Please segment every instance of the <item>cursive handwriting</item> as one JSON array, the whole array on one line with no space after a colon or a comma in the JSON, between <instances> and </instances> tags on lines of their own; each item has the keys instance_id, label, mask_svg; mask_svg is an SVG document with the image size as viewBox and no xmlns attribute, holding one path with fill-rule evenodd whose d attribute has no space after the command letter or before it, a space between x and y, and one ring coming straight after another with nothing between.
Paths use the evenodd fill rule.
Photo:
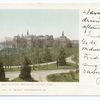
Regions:
<instances>
[{"instance_id":1,"label":"cursive handwriting","mask_svg":"<svg viewBox=\"0 0 100 100\"><path fill-rule=\"evenodd\" d=\"M92 69L94 70L86 69L84 67L83 72L85 74L100 74L100 70L99 72L97 68Z\"/></svg>"},{"instance_id":2,"label":"cursive handwriting","mask_svg":"<svg viewBox=\"0 0 100 100\"><path fill-rule=\"evenodd\" d=\"M93 10L89 9L85 9L84 11L83 9L82 15L83 13L81 21L82 25L81 27L82 29L82 34L83 38L81 40L82 47L81 45L82 56L81 54L83 60L82 61L81 65L82 65L83 74L88 74L90 78L91 77L94 75L100 75L100 64L97 62L100 61L99 55L100 53L100 38L99 40L100 36L100 11ZM100 84L100 77L98 78L96 78L96 84Z\"/></svg>"},{"instance_id":3,"label":"cursive handwriting","mask_svg":"<svg viewBox=\"0 0 100 100\"><path fill-rule=\"evenodd\" d=\"M94 15L100 15L100 12L98 11L94 11L90 9L86 10L85 10L82 12L86 14L89 15L87 14Z\"/></svg>"},{"instance_id":4,"label":"cursive handwriting","mask_svg":"<svg viewBox=\"0 0 100 100\"><path fill-rule=\"evenodd\" d=\"M100 51L100 48L90 47L82 47L81 51L82 50L87 51Z\"/></svg>"},{"instance_id":5,"label":"cursive handwriting","mask_svg":"<svg viewBox=\"0 0 100 100\"><path fill-rule=\"evenodd\" d=\"M100 29L100 25L93 25L87 24L89 25L84 25L83 27L84 29L84 33L86 33L88 29L92 30L96 29L94 30L99 29Z\"/></svg>"},{"instance_id":6,"label":"cursive handwriting","mask_svg":"<svg viewBox=\"0 0 100 100\"><path fill-rule=\"evenodd\" d=\"M88 67L97 67L97 65L90 64L84 63L83 62L83 66Z\"/></svg>"},{"instance_id":7,"label":"cursive handwriting","mask_svg":"<svg viewBox=\"0 0 100 100\"><path fill-rule=\"evenodd\" d=\"M90 40L88 43L87 41L84 37L81 42L83 43L81 44L94 44L97 43L93 40Z\"/></svg>"},{"instance_id":8,"label":"cursive handwriting","mask_svg":"<svg viewBox=\"0 0 100 100\"><path fill-rule=\"evenodd\" d=\"M90 22L95 23L93 22L100 23L100 18L100 17L98 18L99 20L95 19L89 19L86 17L87 18L83 18L82 22Z\"/></svg>"},{"instance_id":9,"label":"cursive handwriting","mask_svg":"<svg viewBox=\"0 0 100 100\"><path fill-rule=\"evenodd\" d=\"M91 54L84 53L84 59L85 59L89 60L87 59L92 60L100 58L97 56L95 56Z\"/></svg>"}]
</instances>

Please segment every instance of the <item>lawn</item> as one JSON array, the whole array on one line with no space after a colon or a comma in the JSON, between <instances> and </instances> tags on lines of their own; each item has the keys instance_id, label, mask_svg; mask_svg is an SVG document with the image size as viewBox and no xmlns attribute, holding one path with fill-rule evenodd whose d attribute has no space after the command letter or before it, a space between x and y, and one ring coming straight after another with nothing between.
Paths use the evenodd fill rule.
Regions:
<instances>
[{"instance_id":1,"label":"lawn","mask_svg":"<svg viewBox=\"0 0 100 100\"><path fill-rule=\"evenodd\" d=\"M79 82L79 72L73 72L73 74L71 73L65 73L55 74L49 75L47 76L47 80L50 82Z\"/></svg>"},{"instance_id":2,"label":"lawn","mask_svg":"<svg viewBox=\"0 0 100 100\"><path fill-rule=\"evenodd\" d=\"M67 65L65 66L58 66L57 68L56 62L55 64L45 65L35 67L35 70L50 70L63 69L74 69L78 67L76 64L71 63L67 63Z\"/></svg>"},{"instance_id":3,"label":"lawn","mask_svg":"<svg viewBox=\"0 0 100 100\"><path fill-rule=\"evenodd\" d=\"M74 69L79 67L75 64L71 63L67 63L67 65L65 66L59 66L57 67L56 63L54 64L45 65L37 66L33 66L35 67L31 69L34 70L51 70L64 69ZM5 71L7 72L11 71L10 72L16 71L20 71L20 68L19 67L15 68L13 67L11 68L6 68Z\"/></svg>"},{"instance_id":4,"label":"lawn","mask_svg":"<svg viewBox=\"0 0 100 100\"><path fill-rule=\"evenodd\" d=\"M24 80L18 77L18 78L13 79L11 82L26 82Z\"/></svg>"},{"instance_id":5,"label":"lawn","mask_svg":"<svg viewBox=\"0 0 100 100\"><path fill-rule=\"evenodd\" d=\"M26 81L18 77L9 82L39 82L35 80L31 81Z\"/></svg>"}]
</instances>

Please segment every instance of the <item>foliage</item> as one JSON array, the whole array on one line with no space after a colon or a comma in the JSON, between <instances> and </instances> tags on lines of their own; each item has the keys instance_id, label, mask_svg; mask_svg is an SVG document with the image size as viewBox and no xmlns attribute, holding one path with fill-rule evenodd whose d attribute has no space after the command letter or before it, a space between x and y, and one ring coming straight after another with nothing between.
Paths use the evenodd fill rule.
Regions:
<instances>
[{"instance_id":1,"label":"foliage","mask_svg":"<svg viewBox=\"0 0 100 100\"><path fill-rule=\"evenodd\" d=\"M65 49L63 48L61 48L59 55L57 59L57 66L65 66L66 64L66 59L65 61L66 56Z\"/></svg>"},{"instance_id":2,"label":"foliage","mask_svg":"<svg viewBox=\"0 0 100 100\"><path fill-rule=\"evenodd\" d=\"M52 60L52 58L49 48L45 48L45 51L43 57L45 62L51 62Z\"/></svg>"},{"instance_id":3,"label":"foliage","mask_svg":"<svg viewBox=\"0 0 100 100\"><path fill-rule=\"evenodd\" d=\"M1 58L4 65L5 66L12 66L10 65L15 66L15 65L17 66L21 65L21 61L22 63L24 59L23 53L29 58L30 58L32 64L43 63L48 61L44 61L47 59L44 59L45 49L46 48L26 48L22 49L18 48L7 48L0 51L0 58ZM59 56L59 53L61 49L58 47L59 48L51 47L53 48L49 47L48 47L51 57L52 61L56 61L58 56ZM78 54L79 50L78 48L73 48L73 47L71 48L65 48L66 57L68 57L75 54Z\"/></svg>"}]
</instances>

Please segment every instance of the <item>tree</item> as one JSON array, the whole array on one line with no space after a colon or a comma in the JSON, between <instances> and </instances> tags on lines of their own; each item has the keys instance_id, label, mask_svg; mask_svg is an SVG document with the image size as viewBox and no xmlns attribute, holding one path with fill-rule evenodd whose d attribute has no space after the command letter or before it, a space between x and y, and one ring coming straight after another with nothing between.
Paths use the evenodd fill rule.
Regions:
<instances>
[{"instance_id":1,"label":"tree","mask_svg":"<svg viewBox=\"0 0 100 100\"><path fill-rule=\"evenodd\" d=\"M58 65L61 66L65 66L66 64L66 59L65 61L66 56L65 49L63 48L61 48L59 55L57 59L57 67Z\"/></svg>"},{"instance_id":2,"label":"tree","mask_svg":"<svg viewBox=\"0 0 100 100\"><path fill-rule=\"evenodd\" d=\"M45 62L47 63L47 67L48 66L48 62L52 61L52 56L48 47L47 48L46 46L45 51L43 56L45 57L43 57Z\"/></svg>"},{"instance_id":3,"label":"tree","mask_svg":"<svg viewBox=\"0 0 100 100\"><path fill-rule=\"evenodd\" d=\"M38 63L40 67L40 48L38 47L36 47L35 52L35 57L34 55L36 62L37 65Z\"/></svg>"},{"instance_id":4,"label":"tree","mask_svg":"<svg viewBox=\"0 0 100 100\"><path fill-rule=\"evenodd\" d=\"M22 69L21 67L21 72L19 76L20 78L26 81L33 81L32 77L31 76L31 67L30 66L31 62L25 55L24 59Z\"/></svg>"},{"instance_id":5,"label":"tree","mask_svg":"<svg viewBox=\"0 0 100 100\"><path fill-rule=\"evenodd\" d=\"M5 77L5 71L4 70L2 61L0 59L0 81L7 81L7 79Z\"/></svg>"},{"instance_id":6,"label":"tree","mask_svg":"<svg viewBox=\"0 0 100 100\"><path fill-rule=\"evenodd\" d=\"M45 62L49 62L52 61L52 56L48 47L45 48L44 56L44 60Z\"/></svg>"}]
</instances>

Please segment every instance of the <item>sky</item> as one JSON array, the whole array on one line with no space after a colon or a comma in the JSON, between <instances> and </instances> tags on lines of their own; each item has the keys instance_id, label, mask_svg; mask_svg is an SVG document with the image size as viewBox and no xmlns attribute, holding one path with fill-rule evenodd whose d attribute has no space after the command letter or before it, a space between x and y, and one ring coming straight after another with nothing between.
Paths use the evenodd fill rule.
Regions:
<instances>
[{"instance_id":1,"label":"sky","mask_svg":"<svg viewBox=\"0 0 100 100\"><path fill-rule=\"evenodd\" d=\"M76 40L78 39L79 29L79 11L77 10L59 9L61 10L57 9L54 10L50 9L1 9L0 12L0 41L2 41L6 38L15 36L19 34L19 35L23 34L26 35L28 29L29 31L29 33L35 35L53 35L54 37L58 37L62 35L62 31L64 31L65 35L66 36L72 40Z\"/></svg>"}]
</instances>

